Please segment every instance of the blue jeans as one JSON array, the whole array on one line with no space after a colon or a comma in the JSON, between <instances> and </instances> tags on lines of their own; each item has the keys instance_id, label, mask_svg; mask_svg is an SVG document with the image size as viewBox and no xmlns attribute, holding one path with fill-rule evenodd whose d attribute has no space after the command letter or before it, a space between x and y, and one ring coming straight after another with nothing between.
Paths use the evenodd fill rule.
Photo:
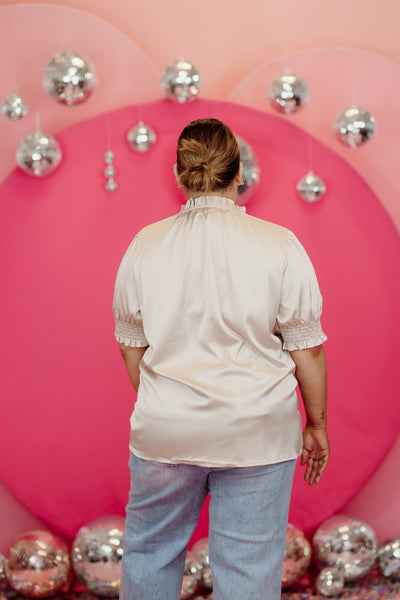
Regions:
<instances>
[{"instance_id":1,"label":"blue jeans","mask_svg":"<svg viewBox=\"0 0 400 600\"><path fill-rule=\"evenodd\" d=\"M131 451L129 462L131 474L131 488L127 504L120 595L121 600L179 600L188 544L196 525L201 507L208 493L210 494L209 517L209 555L214 583L214 600L278 600L281 596L281 582L283 555L293 475L296 461L292 460L271 465L240 468L208 468L185 464L173 465L139 459Z\"/></svg>"}]
</instances>

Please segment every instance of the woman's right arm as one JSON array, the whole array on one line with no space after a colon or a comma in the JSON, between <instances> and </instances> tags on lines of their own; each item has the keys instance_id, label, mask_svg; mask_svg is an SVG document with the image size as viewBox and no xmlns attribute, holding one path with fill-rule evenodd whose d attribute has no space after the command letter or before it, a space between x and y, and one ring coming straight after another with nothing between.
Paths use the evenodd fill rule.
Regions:
<instances>
[{"instance_id":1,"label":"woman's right arm","mask_svg":"<svg viewBox=\"0 0 400 600\"><path fill-rule=\"evenodd\" d=\"M320 481L321 477L327 466L329 459L330 449L327 431L327 371L325 354L322 344L311 348L290 351L296 366L296 374L303 400L307 421L303 433L303 447L301 464L306 465L305 479L311 485Z\"/></svg>"}]
</instances>

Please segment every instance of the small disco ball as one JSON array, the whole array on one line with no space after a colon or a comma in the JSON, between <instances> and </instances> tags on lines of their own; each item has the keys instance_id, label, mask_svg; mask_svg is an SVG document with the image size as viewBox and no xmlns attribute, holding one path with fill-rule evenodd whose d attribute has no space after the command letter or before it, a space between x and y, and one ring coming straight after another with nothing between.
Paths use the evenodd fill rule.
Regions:
<instances>
[{"instance_id":1,"label":"small disco ball","mask_svg":"<svg viewBox=\"0 0 400 600\"><path fill-rule=\"evenodd\" d=\"M299 76L293 73L289 70L288 70L274 78L268 87L267 94L270 104L279 112L287 114L291 114L307 103L309 96L308 87L305 81Z\"/></svg>"},{"instance_id":2,"label":"small disco ball","mask_svg":"<svg viewBox=\"0 0 400 600\"><path fill-rule=\"evenodd\" d=\"M339 595L342 591L344 587L344 575L342 570L337 568L331 568L327 567L322 569L316 579L315 585L318 592L320 594L327 597L331 597Z\"/></svg>"},{"instance_id":3,"label":"small disco ball","mask_svg":"<svg viewBox=\"0 0 400 600\"><path fill-rule=\"evenodd\" d=\"M94 65L89 59L82 55L71 50L57 53L46 66L43 78L43 86L47 93L58 102L65 105L70 106L86 101L97 86L97 77Z\"/></svg>"},{"instance_id":4,"label":"small disco ball","mask_svg":"<svg viewBox=\"0 0 400 600\"><path fill-rule=\"evenodd\" d=\"M308 570L311 562L312 554L311 546L303 532L292 524L288 523L287 528L283 562L282 579L282 589L288 588L300 580Z\"/></svg>"},{"instance_id":5,"label":"small disco ball","mask_svg":"<svg viewBox=\"0 0 400 600\"><path fill-rule=\"evenodd\" d=\"M380 570L385 577L389 577L395 579L400 579L400 537L393 537L384 541L382 545L379 547L377 555L377 562Z\"/></svg>"},{"instance_id":6,"label":"small disco ball","mask_svg":"<svg viewBox=\"0 0 400 600\"><path fill-rule=\"evenodd\" d=\"M10 120L14 121L18 121L25 117L28 111L28 107L26 101L17 94L14 93L4 99L1 106L1 111L2 115Z\"/></svg>"},{"instance_id":7,"label":"small disco ball","mask_svg":"<svg viewBox=\"0 0 400 600\"><path fill-rule=\"evenodd\" d=\"M2 554L0 554L0 592L8 586L5 570L5 556Z\"/></svg>"},{"instance_id":8,"label":"small disco ball","mask_svg":"<svg viewBox=\"0 0 400 600\"><path fill-rule=\"evenodd\" d=\"M137 125L130 130L127 135L127 140L131 148L136 151L142 153L146 152L153 146L156 141L157 137L153 129L141 121Z\"/></svg>"},{"instance_id":9,"label":"small disco ball","mask_svg":"<svg viewBox=\"0 0 400 600\"><path fill-rule=\"evenodd\" d=\"M238 187L238 193L237 204L240 206L247 204L254 193L258 185L260 177L260 171L257 158L251 146L239 136L235 136L238 143L240 155L240 159L243 164L243 185Z\"/></svg>"},{"instance_id":10,"label":"small disco ball","mask_svg":"<svg viewBox=\"0 0 400 600\"><path fill-rule=\"evenodd\" d=\"M69 554L66 544L57 536L47 531L41 530L34 530L18 536L11 545L6 555L5 562L5 573L9 584L13 589L30 598L42 598L51 596L61 589L68 583L71 570Z\"/></svg>"},{"instance_id":11,"label":"small disco ball","mask_svg":"<svg viewBox=\"0 0 400 600\"><path fill-rule=\"evenodd\" d=\"M198 586L201 579L201 565L196 559L192 552L188 551L186 557L184 574L181 591L180 599L185 600L191 597L195 592Z\"/></svg>"},{"instance_id":12,"label":"small disco ball","mask_svg":"<svg viewBox=\"0 0 400 600\"><path fill-rule=\"evenodd\" d=\"M124 517L110 515L98 518L81 527L73 543L71 553L73 569L81 582L87 589L99 596L118 597L119 593L123 552L124 522Z\"/></svg>"},{"instance_id":13,"label":"small disco ball","mask_svg":"<svg viewBox=\"0 0 400 600\"><path fill-rule=\"evenodd\" d=\"M301 199L311 203L320 200L326 191L326 187L324 183L321 178L316 175L311 171L298 181L296 188L298 193Z\"/></svg>"},{"instance_id":14,"label":"small disco ball","mask_svg":"<svg viewBox=\"0 0 400 600\"><path fill-rule=\"evenodd\" d=\"M191 551L194 556L201 565L201 583L203 587L207 590L213 590L213 577L209 561L209 542L208 538L202 538L196 542L193 546Z\"/></svg>"},{"instance_id":15,"label":"small disco ball","mask_svg":"<svg viewBox=\"0 0 400 600\"><path fill-rule=\"evenodd\" d=\"M374 133L376 128L376 122L374 117L369 111L354 104L340 113L336 118L334 124L334 130L339 140L346 145L352 148L356 148L370 140Z\"/></svg>"},{"instance_id":16,"label":"small disco ball","mask_svg":"<svg viewBox=\"0 0 400 600\"><path fill-rule=\"evenodd\" d=\"M337 515L324 522L317 530L312 541L316 558L321 567L336 567L343 570L345 582L354 581L365 575L374 564L377 552L377 543L375 533L370 526L360 520L344 515Z\"/></svg>"},{"instance_id":17,"label":"small disco ball","mask_svg":"<svg viewBox=\"0 0 400 600\"><path fill-rule=\"evenodd\" d=\"M173 61L168 64L162 73L161 80L161 88L164 90L166 97L177 103L182 104L195 100L202 86L202 78L197 68L189 61L183 58Z\"/></svg>"},{"instance_id":18,"label":"small disco ball","mask_svg":"<svg viewBox=\"0 0 400 600\"><path fill-rule=\"evenodd\" d=\"M17 149L16 156L17 163L23 171L33 176L40 177L47 175L54 171L61 161L62 153L58 142L54 137L41 131L37 131L27 135L20 143Z\"/></svg>"}]
</instances>

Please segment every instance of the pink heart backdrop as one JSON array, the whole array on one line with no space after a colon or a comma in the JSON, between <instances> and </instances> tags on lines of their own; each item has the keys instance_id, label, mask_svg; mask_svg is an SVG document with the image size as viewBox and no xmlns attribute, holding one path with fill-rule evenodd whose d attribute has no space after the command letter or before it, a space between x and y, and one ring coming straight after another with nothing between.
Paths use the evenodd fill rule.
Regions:
<instances>
[{"instance_id":1,"label":"pink heart backdrop","mask_svg":"<svg viewBox=\"0 0 400 600\"><path fill-rule=\"evenodd\" d=\"M393 443L399 426L396 391L397 363L395 356L396 332L393 327L400 299L400 281L391 275L400 268L399 236L375 195L347 163L315 139L316 169L330 190L321 202L311 205L300 201L294 186L306 170L305 153L307 134L281 118L231 103L201 100L183 107L162 100L139 107L131 106L82 122L58 135L65 157L57 172L39 181L17 170L1 186L3 214L0 253L3 289L1 325L7 343L1 346L1 361L8 366L2 380L3 407L8 417L7 429L0 438L0 453L8 458L0 466L4 484L42 520L71 537L85 521L103 514L124 512L128 490L128 426L134 398L114 340L111 307L114 280L119 261L135 233L146 224L176 212L182 199L175 187L172 172L178 133L189 120L206 115L219 117L254 147L262 173L260 185L248 206L248 212L294 229L308 250L316 268L324 298L324 327L330 339L326 345L330 369L330 428L334 451L329 475L317 489L309 489L301 479L301 469L297 471L290 520L302 529L310 529L342 507L370 477ZM158 134L158 142L150 152L136 155L127 147L125 133L138 121L139 112ZM104 191L103 155L109 118L114 132L114 151L120 189L114 194ZM206 534L206 517L204 513L197 535Z\"/></svg>"}]
</instances>

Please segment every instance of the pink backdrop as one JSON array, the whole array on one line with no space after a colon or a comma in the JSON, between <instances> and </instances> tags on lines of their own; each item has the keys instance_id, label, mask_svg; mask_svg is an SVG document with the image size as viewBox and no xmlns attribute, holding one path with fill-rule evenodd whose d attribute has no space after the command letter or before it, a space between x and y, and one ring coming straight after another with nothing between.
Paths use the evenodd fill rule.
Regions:
<instances>
[{"instance_id":1,"label":"pink backdrop","mask_svg":"<svg viewBox=\"0 0 400 600\"><path fill-rule=\"evenodd\" d=\"M199 116L211 115L222 119L251 144L257 153L262 173L260 185L248 208L248 212L292 228L307 248L318 273L325 304L324 327L328 335L327 351L330 368L330 422L333 450L330 474L318 488L308 489L297 472L290 518L297 526L308 530L344 506L372 475L394 441L399 425L396 394L397 364L395 356L397 308L400 300L400 281L391 275L400 267L399 236L373 192L346 162L316 140L316 167L328 186L327 196L314 206L303 202L296 196L295 185L306 170L304 132L278 117L230 103L201 100L182 107L163 100L144 106L146 120L160 136L156 146L145 155L133 154L125 140L125 134L139 118L136 105L112 113L119 192L112 194L104 191L103 160L108 115L99 116L67 129L59 137L64 154L63 164L50 176L39 181L17 170L0 187L3 214L0 251L4 292L1 326L8 343L1 347L1 361L7 368L1 382L8 425L0 440L0 453L8 459L0 465L0 476L13 494L47 524L71 537L86 520L108 513L123 514L128 492L128 427L134 399L113 335L111 304L114 279L120 258L136 232L145 224L178 211L180 198L173 182L172 167L178 133L187 122ZM206 534L205 514L196 536Z\"/></svg>"},{"instance_id":2,"label":"pink backdrop","mask_svg":"<svg viewBox=\"0 0 400 600\"><path fill-rule=\"evenodd\" d=\"M0 64L0 98L18 89L26 96L32 110L31 115L19 123L11 123L0 117L0 180L12 170L16 145L23 136L34 129L34 110L38 107L42 125L53 134L69 125L118 106L159 97L158 74L168 61L183 53L196 62L205 77L203 96L226 98L230 94L235 101L269 112L264 96L267 81L287 60L275 58L289 52L292 66L304 73L311 88L311 101L308 108L290 119L342 155L371 186L390 215L395 226L400 230L397 175L397 132L399 125L396 99L400 91L400 52L395 33L400 10L397 0L388 0L384 9L373 0L365 0L361 16L358 5L342 0L329 4L305 0L300 7L295 0L289 0L283 5L256 0L245 10L233 10L228 0L203 3L201 12L180 0L142 4L139 11L135 2L120 0L111 4L106 0L100 0L94 4L89 0L53 0L48 3L21 3L15 0L0 1L0 45L8 59ZM89 102L69 109L58 105L43 93L40 83L43 67L54 52L74 45L94 60L100 76L99 87ZM371 522L381 539L400 531L399 511L400 485L393 473L397 471L400 458L400 437L362 490L342 509ZM378 131L372 143L354 152L342 147L331 134L330 126L334 111L351 96L354 83L359 97L378 116ZM3 519L0 535L0 551L5 549L15 535L42 523L0 483L0 509ZM177 14L182 25L177 36L176 25ZM135 107L134 120L144 109ZM363 51L339 48L350 45ZM335 80L335 85L319 85L330 80ZM12 202L20 202L19 191ZM302 18L308 27L299 26ZM209 42L204 45L204 31ZM111 131L116 131L111 118ZM5 240L3 252L8 248Z\"/></svg>"}]
</instances>

